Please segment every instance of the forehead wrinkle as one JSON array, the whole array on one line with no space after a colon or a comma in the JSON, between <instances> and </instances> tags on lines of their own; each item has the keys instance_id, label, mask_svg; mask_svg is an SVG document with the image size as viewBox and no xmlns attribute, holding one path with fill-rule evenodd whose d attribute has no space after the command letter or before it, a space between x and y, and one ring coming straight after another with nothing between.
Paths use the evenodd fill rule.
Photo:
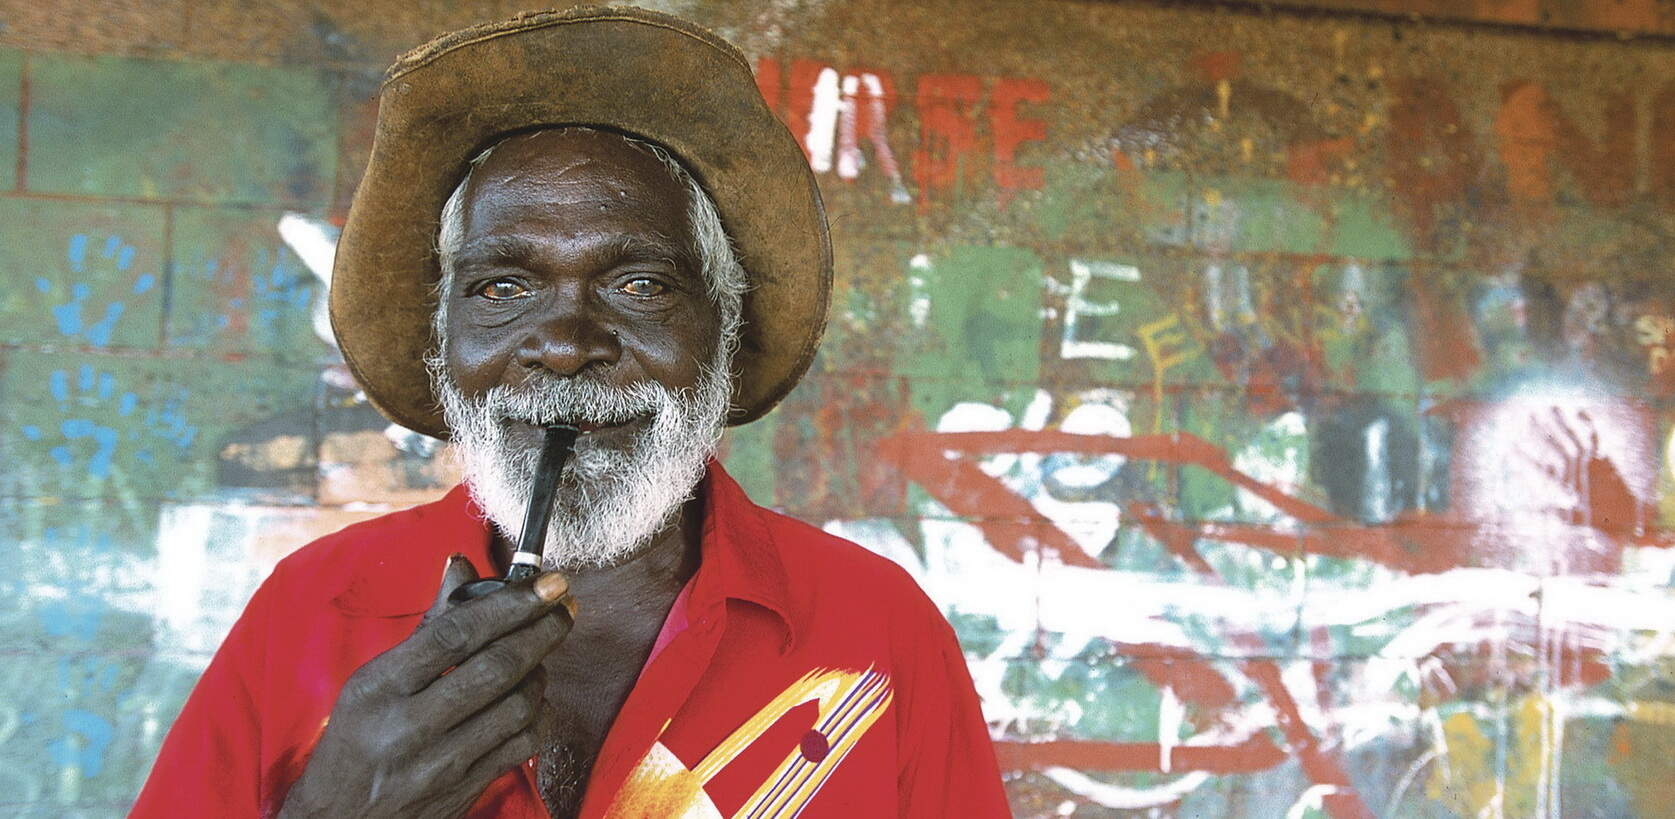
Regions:
<instances>
[{"instance_id":1,"label":"forehead wrinkle","mask_svg":"<svg viewBox=\"0 0 1675 819\"><path fill-rule=\"evenodd\" d=\"M555 146L545 150L526 147L522 151L498 152L490 155L483 170L507 180L516 181L526 176L544 176L554 181L562 180L573 174L597 169L603 176L628 184L646 187L642 178L650 168L635 167L634 163L621 161L621 157L599 156L583 147L569 146Z\"/></svg>"},{"instance_id":2,"label":"forehead wrinkle","mask_svg":"<svg viewBox=\"0 0 1675 819\"><path fill-rule=\"evenodd\" d=\"M600 263L613 265L634 261L661 261L696 274L698 262L693 251L661 230L640 234L619 234L593 252L604 257ZM541 244L527 236L511 233L495 233L478 237L463 244L455 254L456 264L462 268L486 262L527 262L540 258L544 252Z\"/></svg>"},{"instance_id":3,"label":"forehead wrinkle","mask_svg":"<svg viewBox=\"0 0 1675 819\"><path fill-rule=\"evenodd\" d=\"M487 189L494 189L499 194L520 205L540 207L608 203L617 203L619 199L609 193L613 186L594 179L554 179L530 170L514 174L499 174L489 178L472 190L473 200L480 200ZM478 201L472 201L472 210L478 206Z\"/></svg>"},{"instance_id":4,"label":"forehead wrinkle","mask_svg":"<svg viewBox=\"0 0 1675 819\"><path fill-rule=\"evenodd\" d=\"M612 185L621 184L640 188L642 193L651 193L661 181L677 182L659 160L643 146L619 136L612 142L599 142L599 138L613 135L588 129L541 130L512 137L500 144L512 149L490 152L482 169L513 180L527 174L550 174L554 181L597 165L612 181ZM543 146L535 143L546 140L556 140L558 144ZM510 165L515 171L510 173L500 165Z\"/></svg>"},{"instance_id":5,"label":"forehead wrinkle","mask_svg":"<svg viewBox=\"0 0 1675 819\"><path fill-rule=\"evenodd\" d=\"M578 153L569 157L569 161L552 170L554 180L562 179L573 172L580 170L586 170L588 165L598 165L618 171L624 170L621 166L609 164L602 161L597 157L585 154ZM552 154L547 154L540 157L543 162L552 163L554 159Z\"/></svg>"}]
</instances>

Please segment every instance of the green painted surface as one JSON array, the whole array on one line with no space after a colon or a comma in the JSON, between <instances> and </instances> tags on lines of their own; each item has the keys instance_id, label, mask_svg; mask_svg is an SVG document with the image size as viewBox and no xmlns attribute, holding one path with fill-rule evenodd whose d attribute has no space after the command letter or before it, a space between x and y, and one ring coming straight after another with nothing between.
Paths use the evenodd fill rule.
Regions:
<instances>
[{"instance_id":1,"label":"green painted surface","mask_svg":"<svg viewBox=\"0 0 1675 819\"><path fill-rule=\"evenodd\" d=\"M776 464L773 452L773 439L777 416L771 416L744 426L730 427L726 432L722 448L722 459L728 472L740 485L752 500L764 506L773 506L778 503L776 492L777 482Z\"/></svg>"},{"instance_id":2,"label":"green painted surface","mask_svg":"<svg viewBox=\"0 0 1675 819\"><path fill-rule=\"evenodd\" d=\"M1288 482L1291 477L1306 473L1310 448L1300 418L1280 413L1265 419L1254 413L1242 394L1218 390L1185 392L1174 398L1175 424L1167 429L1194 435L1226 450L1233 468L1265 482ZM1213 473L1206 465L1194 463L1176 467L1179 492L1176 509L1186 520L1212 520L1272 524L1279 514L1271 505L1232 484L1225 476Z\"/></svg>"},{"instance_id":3,"label":"green painted surface","mask_svg":"<svg viewBox=\"0 0 1675 819\"><path fill-rule=\"evenodd\" d=\"M0 342L79 346L155 348L160 331L164 261L164 212L159 206L108 203L84 203L0 197L0 223L7 227L0 235L0 277L11 285L0 291Z\"/></svg>"},{"instance_id":4,"label":"green painted surface","mask_svg":"<svg viewBox=\"0 0 1675 819\"><path fill-rule=\"evenodd\" d=\"M27 126L31 144L26 184L30 191L119 197L319 207L329 201L336 163L337 108L329 74L318 70L203 62L194 63L102 57L38 56L31 60L31 98Z\"/></svg>"},{"instance_id":5,"label":"green painted surface","mask_svg":"<svg viewBox=\"0 0 1675 819\"><path fill-rule=\"evenodd\" d=\"M1030 224L1041 238L1051 241L1109 241L1116 245L1129 237L1164 230L1181 222L1184 203L1177 185L1178 177L1136 173L1118 175L1105 168L1080 167L1067 163L1053 163L1043 169L1043 190L1027 211Z\"/></svg>"},{"instance_id":6,"label":"green painted surface","mask_svg":"<svg viewBox=\"0 0 1675 819\"><path fill-rule=\"evenodd\" d=\"M1191 240L1196 246L1217 251L1224 246L1230 252L1321 253L1329 244L1328 221L1332 211L1329 203L1317 207L1291 182L1284 180L1230 177L1210 180L1189 190L1188 210L1191 220Z\"/></svg>"},{"instance_id":7,"label":"green painted surface","mask_svg":"<svg viewBox=\"0 0 1675 819\"><path fill-rule=\"evenodd\" d=\"M1334 255L1373 260L1400 260L1410 258L1412 254L1410 245L1387 207L1388 203L1377 196L1359 192L1349 193L1333 192L1330 216L1332 226L1329 251Z\"/></svg>"},{"instance_id":8,"label":"green painted surface","mask_svg":"<svg viewBox=\"0 0 1675 819\"><path fill-rule=\"evenodd\" d=\"M1380 263L1342 262L1317 268L1311 282L1314 305L1312 328L1313 338L1323 352L1324 384L1333 389L1386 395L1413 396L1419 393L1422 381L1412 354L1412 341L1409 336L1411 312L1416 309L1408 295L1406 269Z\"/></svg>"},{"instance_id":9,"label":"green painted surface","mask_svg":"<svg viewBox=\"0 0 1675 819\"><path fill-rule=\"evenodd\" d=\"M931 419L961 398L985 393L980 384L1030 383L1037 379L1039 368L1040 261L1027 250L1003 247L958 247L907 266L905 298L895 306L908 316L908 328L893 369L897 374L916 379L912 403Z\"/></svg>"}]
</instances>

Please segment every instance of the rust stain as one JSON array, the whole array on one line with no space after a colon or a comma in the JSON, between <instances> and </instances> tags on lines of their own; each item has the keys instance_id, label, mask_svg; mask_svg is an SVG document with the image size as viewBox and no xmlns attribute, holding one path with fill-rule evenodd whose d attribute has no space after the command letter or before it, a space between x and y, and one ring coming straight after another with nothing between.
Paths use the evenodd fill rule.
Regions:
<instances>
[{"instance_id":1,"label":"rust stain","mask_svg":"<svg viewBox=\"0 0 1675 819\"><path fill-rule=\"evenodd\" d=\"M1443 207L1465 200L1481 172L1479 149L1446 83L1433 77L1415 76L1395 80L1388 116L1389 173L1397 214L1406 224L1416 250L1434 254L1443 240L1439 216Z\"/></svg>"},{"instance_id":2,"label":"rust stain","mask_svg":"<svg viewBox=\"0 0 1675 819\"><path fill-rule=\"evenodd\" d=\"M1636 106L1625 94L1602 93L1603 115L1597 128L1602 132L1597 140L1589 138L1575 119L1564 111L1541 84L1519 80L1503 87L1503 100L1495 119L1494 129L1501 159L1506 166L1508 191L1515 201L1538 205L1552 203L1554 196L1553 165L1565 167L1587 198L1602 206L1615 207L1626 204L1633 190L1633 176L1638 163L1635 135Z\"/></svg>"}]
</instances>

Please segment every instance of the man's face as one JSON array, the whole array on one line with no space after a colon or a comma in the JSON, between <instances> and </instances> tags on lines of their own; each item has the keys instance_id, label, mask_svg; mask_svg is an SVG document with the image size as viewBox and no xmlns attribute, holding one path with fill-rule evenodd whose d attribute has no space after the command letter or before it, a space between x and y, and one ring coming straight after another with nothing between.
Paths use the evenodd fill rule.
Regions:
<instances>
[{"instance_id":1,"label":"man's face","mask_svg":"<svg viewBox=\"0 0 1675 819\"><path fill-rule=\"evenodd\" d=\"M475 172L465 203L465 229L454 255L454 280L448 298L446 365L466 396L478 396L496 385L520 385L533 370L562 376L590 375L619 388L650 380L672 390L695 387L701 367L713 356L718 339L719 314L705 287L686 216L687 194L656 158L616 136L596 131L543 131L501 144ZM610 429L593 434L620 438L628 429ZM520 437L533 443L534 429L525 429Z\"/></svg>"},{"instance_id":2,"label":"man's face","mask_svg":"<svg viewBox=\"0 0 1675 819\"><path fill-rule=\"evenodd\" d=\"M444 299L439 392L475 498L505 535L517 537L543 423L574 422L585 430L564 479L547 548L547 564L570 569L617 563L633 555L678 509L696 483L725 418L728 388L720 314L709 294L688 223L688 194L656 157L617 136L596 131L542 131L502 142L474 172L463 199L463 229L450 251L451 271Z\"/></svg>"}]
</instances>

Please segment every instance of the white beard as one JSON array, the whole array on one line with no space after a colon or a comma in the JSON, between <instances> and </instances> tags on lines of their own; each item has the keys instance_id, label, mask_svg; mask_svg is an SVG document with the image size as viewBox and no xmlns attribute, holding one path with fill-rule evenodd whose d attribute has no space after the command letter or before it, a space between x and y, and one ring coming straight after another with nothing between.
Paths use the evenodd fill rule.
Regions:
<instances>
[{"instance_id":1,"label":"white beard","mask_svg":"<svg viewBox=\"0 0 1675 819\"><path fill-rule=\"evenodd\" d=\"M622 390L586 377L533 376L518 387L496 386L475 400L464 395L434 359L432 376L471 496L503 537L514 544L519 540L540 446L522 446L508 441L508 419L540 425L560 420L584 424L614 424L650 415L651 424L633 435L622 449L605 448L583 433L563 472L544 546L543 565L550 570L572 571L620 565L638 554L675 517L690 498L721 438L730 395L728 343L721 343L715 360L703 369L695 388L673 391L649 380Z\"/></svg>"}]
</instances>

